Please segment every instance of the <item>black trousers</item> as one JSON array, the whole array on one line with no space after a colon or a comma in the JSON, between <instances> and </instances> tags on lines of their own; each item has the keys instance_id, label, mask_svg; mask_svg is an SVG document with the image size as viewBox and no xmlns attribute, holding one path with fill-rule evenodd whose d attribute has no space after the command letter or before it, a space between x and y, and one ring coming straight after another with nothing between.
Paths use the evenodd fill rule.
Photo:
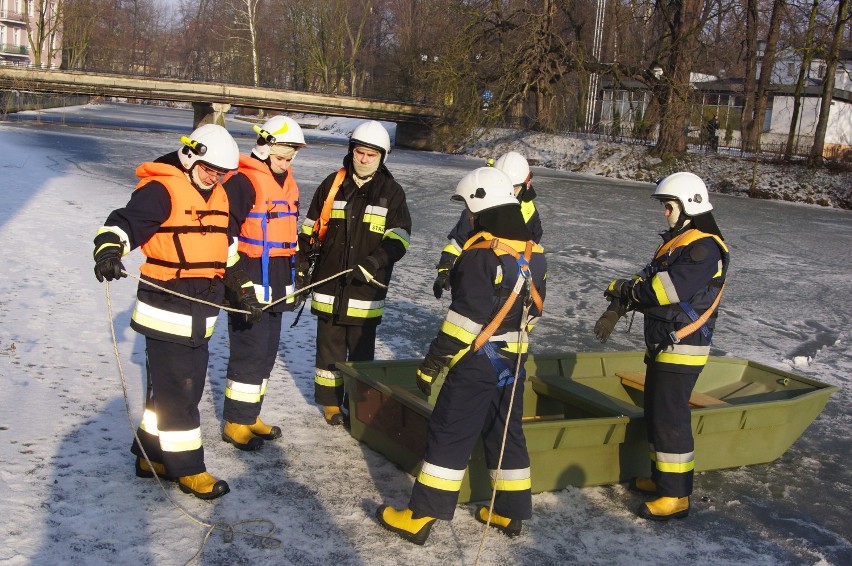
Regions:
<instances>
[{"instance_id":1,"label":"black trousers","mask_svg":"<svg viewBox=\"0 0 852 566\"><path fill-rule=\"evenodd\" d=\"M282 314L277 312L264 311L260 321L253 324L246 322L243 314L229 315L229 327L230 353L226 376L228 380L226 387L223 411L224 421L241 424L253 424L260 413L268 379L277 359L282 323Z\"/></svg>"},{"instance_id":2,"label":"black trousers","mask_svg":"<svg viewBox=\"0 0 852 566\"><path fill-rule=\"evenodd\" d=\"M499 387L497 373L487 355L468 355L450 370L438 396L430 420L424 462L448 470L460 471L465 469L478 439L483 441L486 463L490 470L496 470L502 443L502 438L512 391L512 383ZM521 376L516 387L501 468L508 473L522 471L528 475L530 461L522 428L524 377ZM452 520L460 489L449 484L442 488L424 484L418 476L411 494L409 506L417 515L433 517L444 520ZM502 516L514 519L529 519L532 515L531 491L529 487L497 490L494 511ZM514 363L508 359L510 369L514 371Z\"/></svg>"},{"instance_id":3,"label":"black trousers","mask_svg":"<svg viewBox=\"0 0 852 566\"><path fill-rule=\"evenodd\" d=\"M333 364L339 361L370 361L374 359L377 325L369 325L357 326L336 324L332 321L317 317L316 349L315 402L324 406L338 406L343 404L344 392L343 380ZM335 372L334 384L329 381L328 372Z\"/></svg>"},{"instance_id":4,"label":"black trousers","mask_svg":"<svg viewBox=\"0 0 852 566\"><path fill-rule=\"evenodd\" d=\"M140 440L149 458L164 465L167 475L174 477L192 475L206 471L200 434L200 414L198 408L204 389L209 354L207 341L200 346L192 347L146 337L146 364L149 382L145 411L156 415L156 427L146 425L147 431L140 427L137 432ZM139 457L143 454L135 441L130 451Z\"/></svg>"},{"instance_id":5,"label":"black trousers","mask_svg":"<svg viewBox=\"0 0 852 566\"><path fill-rule=\"evenodd\" d=\"M644 408L652 465L651 477L657 485L657 495L671 497L686 497L692 493L694 472L694 442L691 425L691 413L689 405L689 398L702 368L693 373L679 373L661 370L656 363L648 363L644 396Z\"/></svg>"}]
</instances>

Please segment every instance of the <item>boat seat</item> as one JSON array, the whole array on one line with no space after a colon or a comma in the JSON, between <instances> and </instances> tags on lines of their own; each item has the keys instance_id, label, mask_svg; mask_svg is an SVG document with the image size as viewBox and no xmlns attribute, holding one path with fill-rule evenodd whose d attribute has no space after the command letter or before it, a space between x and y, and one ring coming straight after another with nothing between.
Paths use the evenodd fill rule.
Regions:
<instances>
[{"instance_id":1,"label":"boat seat","mask_svg":"<svg viewBox=\"0 0 852 566\"><path fill-rule=\"evenodd\" d=\"M588 386L584 385L564 376L544 376L530 375L527 380L537 394L555 399L567 405L579 408L600 416L626 416L630 418L639 418L643 416L644 412L642 408L620 400Z\"/></svg>"},{"instance_id":2,"label":"boat seat","mask_svg":"<svg viewBox=\"0 0 852 566\"><path fill-rule=\"evenodd\" d=\"M690 396L689 403L691 407L699 408L717 406L730 406L730 404L719 399L697 391L693 391ZM620 378L623 385L642 391L644 391L645 385L645 374L642 372L628 372L616 372L616 376Z\"/></svg>"}]
</instances>

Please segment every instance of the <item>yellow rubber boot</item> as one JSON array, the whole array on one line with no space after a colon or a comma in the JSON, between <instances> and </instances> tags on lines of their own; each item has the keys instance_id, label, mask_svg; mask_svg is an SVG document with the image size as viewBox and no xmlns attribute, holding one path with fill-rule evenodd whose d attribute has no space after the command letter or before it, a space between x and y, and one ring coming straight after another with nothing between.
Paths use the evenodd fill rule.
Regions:
<instances>
[{"instance_id":1,"label":"yellow rubber boot","mask_svg":"<svg viewBox=\"0 0 852 566\"><path fill-rule=\"evenodd\" d=\"M397 510L386 505L381 505L376 512L376 516L379 522L384 528L397 534L404 539L418 545L423 545L426 541L430 533L432 527L436 519L428 516L415 518L412 510L407 508L402 510Z\"/></svg>"},{"instance_id":2,"label":"yellow rubber boot","mask_svg":"<svg viewBox=\"0 0 852 566\"><path fill-rule=\"evenodd\" d=\"M673 518L679 519L688 516L689 510L689 497L660 497L659 499L644 503L640 506L637 513L640 517L652 520L661 521L666 521Z\"/></svg>"},{"instance_id":3,"label":"yellow rubber boot","mask_svg":"<svg viewBox=\"0 0 852 566\"><path fill-rule=\"evenodd\" d=\"M281 429L277 426L271 426L266 424L257 416L255 423L249 426L249 428L254 435L266 440L273 440L281 437L282 433Z\"/></svg>"},{"instance_id":4,"label":"yellow rubber boot","mask_svg":"<svg viewBox=\"0 0 852 566\"><path fill-rule=\"evenodd\" d=\"M339 406L323 406L323 415L325 420L329 425L333 426L337 426L345 424L345 418Z\"/></svg>"},{"instance_id":5,"label":"yellow rubber boot","mask_svg":"<svg viewBox=\"0 0 852 566\"><path fill-rule=\"evenodd\" d=\"M652 479L643 477L638 477L633 480L630 486L632 490L647 494L657 494L657 487L655 483Z\"/></svg>"},{"instance_id":6,"label":"yellow rubber boot","mask_svg":"<svg viewBox=\"0 0 852 566\"><path fill-rule=\"evenodd\" d=\"M153 478L155 473L161 479L171 481L175 481L175 479L166 475L164 464L153 461L149 463L145 458L137 457L135 467L136 476L142 478Z\"/></svg>"},{"instance_id":7,"label":"yellow rubber boot","mask_svg":"<svg viewBox=\"0 0 852 566\"><path fill-rule=\"evenodd\" d=\"M522 527L522 520L518 519L511 519L500 515L492 511L489 523L489 508L485 506L479 506L475 514L476 520L484 524L488 524L510 537L514 537L520 535Z\"/></svg>"},{"instance_id":8,"label":"yellow rubber boot","mask_svg":"<svg viewBox=\"0 0 852 566\"><path fill-rule=\"evenodd\" d=\"M191 494L201 499L208 500L214 499L227 494L230 490L228 484L223 480L219 480L206 471L198 474L187 476L183 476L179 478L179 487L185 493Z\"/></svg>"},{"instance_id":9,"label":"yellow rubber boot","mask_svg":"<svg viewBox=\"0 0 852 566\"><path fill-rule=\"evenodd\" d=\"M249 451L257 450L262 447L264 440L254 435L249 425L233 423L226 421L222 433L222 439L227 442L232 444L240 450Z\"/></svg>"}]
</instances>

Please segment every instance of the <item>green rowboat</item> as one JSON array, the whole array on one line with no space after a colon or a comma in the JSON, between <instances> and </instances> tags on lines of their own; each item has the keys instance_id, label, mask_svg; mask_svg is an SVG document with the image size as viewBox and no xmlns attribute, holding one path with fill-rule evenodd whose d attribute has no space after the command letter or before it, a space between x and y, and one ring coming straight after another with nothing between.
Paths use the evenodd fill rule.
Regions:
<instances>
[{"instance_id":1,"label":"green rowboat","mask_svg":"<svg viewBox=\"0 0 852 566\"><path fill-rule=\"evenodd\" d=\"M628 481L632 477L649 474L650 468L642 404L644 381L643 352L622 352L530 356L525 367L528 378L523 399L525 436L531 460L532 493ZM746 360L712 356L699 377L691 401L697 472L770 462L780 457L818 416L837 387ZM380 453L412 475L416 475L424 451L429 418L441 381L434 386L432 396L427 399L416 387L417 360L407 360L339 363L348 391L352 436ZM460 494L459 502L487 500L490 496L490 482L481 446L476 446Z\"/></svg>"}]
</instances>

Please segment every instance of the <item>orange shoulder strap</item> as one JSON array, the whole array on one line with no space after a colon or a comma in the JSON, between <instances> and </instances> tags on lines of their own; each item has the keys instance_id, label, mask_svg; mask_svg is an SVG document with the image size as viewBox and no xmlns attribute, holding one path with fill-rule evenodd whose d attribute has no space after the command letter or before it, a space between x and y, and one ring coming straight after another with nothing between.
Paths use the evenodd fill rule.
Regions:
<instances>
[{"instance_id":1,"label":"orange shoulder strap","mask_svg":"<svg viewBox=\"0 0 852 566\"><path fill-rule=\"evenodd\" d=\"M324 202L320 216L316 224L316 233L318 241L322 241L325 235L336 195L345 178L346 172L346 168L341 168L338 172L329 190L329 192Z\"/></svg>"},{"instance_id":2,"label":"orange shoulder strap","mask_svg":"<svg viewBox=\"0 0 852 566\"><path fill-rule=\"evenodd\" d=\"M477 351L482 345L490 339L508 314L519 294L517 284L499 311L474 340L472 351ZM517 261L520 259L520 254L513 248L494 238L495 239L482 241L469 246L467 249L489 249L493 250L498 249L514 257ZM541 312L543 309L543 301L534 284L530 280L530 289L533 302ZM534 243L531 241L527 241L524 258L527 263L531 257Z\"/></svg>"}]
</instances>

